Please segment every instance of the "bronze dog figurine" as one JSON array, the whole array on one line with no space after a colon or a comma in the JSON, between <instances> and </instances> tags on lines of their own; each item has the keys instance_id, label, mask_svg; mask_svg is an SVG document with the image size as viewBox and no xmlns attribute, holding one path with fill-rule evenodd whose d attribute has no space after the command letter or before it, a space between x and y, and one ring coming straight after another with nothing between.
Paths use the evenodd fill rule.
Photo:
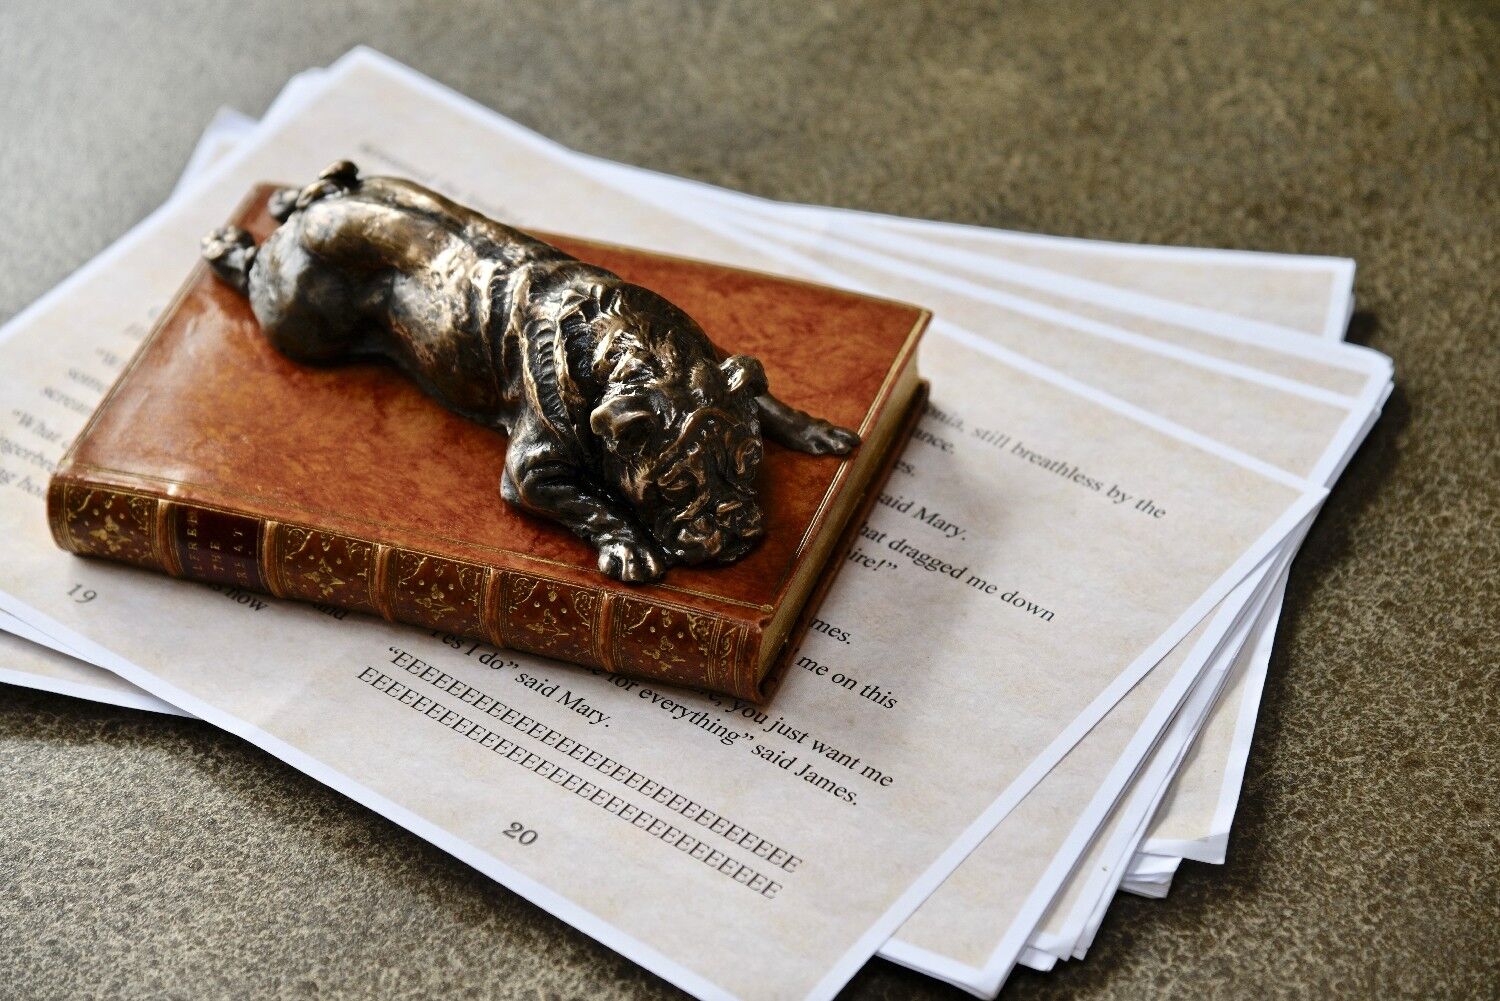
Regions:
<instances>
[{"instance_id":1,"label":"bronze dog figurine","mask_svg":"<svg viewBox=\"0 0 1500 1001\"><path fill-rule=\"evenodd\" d=\"M340 160L305 189L278 192L270 210L283 224L258 248L246 231L226 226L203 239L203 254L219 277L247 295L264 334L277 349L296 361L322 363L365 355L391 359L443 406L510 436L500 491L506 501L564 524L597 549L599 570L623 582L658 580L670 565L734 561L763 534L762 511L754 489L763 437L810 454L846 454L859 444L858 435L790 407L769 394L764 369L754 357L722 355L693 320L662 297L406 180L359 176L354 164Z\"/></svg>"}]
</instances>

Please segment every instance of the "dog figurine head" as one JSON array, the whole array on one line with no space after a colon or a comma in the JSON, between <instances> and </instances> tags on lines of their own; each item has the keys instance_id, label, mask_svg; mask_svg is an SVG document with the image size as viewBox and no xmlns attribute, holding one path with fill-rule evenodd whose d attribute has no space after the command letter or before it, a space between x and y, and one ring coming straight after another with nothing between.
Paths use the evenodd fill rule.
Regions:
<instances>
[{"instance_id":1,"label":"dog figurine head","mask_svg":"<svg viewBox=\"0 0 1500 1001\"><path fill-rule=\"evenodd\" d=\"M600 467L608 484L629 503L638 519L673 563L733 562L749 550L764 532L764 520L755 484L763 454L757 397L767 392L766 375L758 360L742 354L719 359L706 335L688 315L647 289L624 282L599 288L576 304L563 324L588 323L594 348L590 368L600 392L588 416L588 425L599 447Z\"/></svg>"}]
</instances>

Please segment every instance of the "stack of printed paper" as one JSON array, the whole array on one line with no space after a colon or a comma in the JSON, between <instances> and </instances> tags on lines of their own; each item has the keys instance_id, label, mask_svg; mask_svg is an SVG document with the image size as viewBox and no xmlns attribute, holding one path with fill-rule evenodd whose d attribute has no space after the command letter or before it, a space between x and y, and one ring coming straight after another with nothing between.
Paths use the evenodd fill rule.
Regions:
<instances>
[{"instance_id":1,"label":"stack of printed paper","mask_svg":"<svg viewBox=\"0 0 1500 1001\"><path fill-rule=\"evenodd\" d=\"M173 200L5 328L0 348L0 523L9 557L0 566L1 680L154 711L195 714L251 742L416 833L679 986L704 997L830 997L874 953L990 997L1017 962L1039 969L1083 956L1118 889L1163 897L1181 860L1223 862L1290 561L1331 485L1372 424L1392 384L1387 358L1340 341L1351 309L1352 261L1133 246L1044 237L767 201L572 153L376 54L363 50L293 79L259 124L228 113L214 121ZM207 587L61 553L50 540L43 504L48 473L196 259L198 243L258 181L304 183L335 158L421 181L508 223L703 258L908 300L935 312L919 366L932 386L931 405L772 705L760 707L649 686L355 616L341 620L269 596L246 606ZM468 738L410 707L445 703L469 715ZM603 712L591 723L560 703L581 693ZM440 679L459 679L483 699L459 704ZM556 696L516 682L525 675L556 682ZM705 731L688 717L701 712L726 725Z\"/></svg>"}]
</instances>

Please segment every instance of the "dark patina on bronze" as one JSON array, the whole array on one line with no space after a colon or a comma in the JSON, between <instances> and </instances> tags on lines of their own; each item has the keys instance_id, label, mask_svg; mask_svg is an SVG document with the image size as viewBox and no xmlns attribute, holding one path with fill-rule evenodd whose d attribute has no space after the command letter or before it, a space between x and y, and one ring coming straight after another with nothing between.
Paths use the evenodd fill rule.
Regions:
<instances>
[{"instance_id":1,"label":"dark patina on bronze","mask_svg":"<svg viewBox=\"0 0 1500 1001\"><path fill-rule=\"evenodd\" d=\"M389 358L444 407L510 436L499 491L506 501L563 524L596 548L601 572L628 583L657 580L671 565L734 561L763 535L763 514L755 488L763 438L810 454L846 454L860 443L856 433L794 409L770 395L763 366L752 356L724 355L689 316L659 295L404 179L360 176L352 162L338 161L306 188L279 191L269 207L281 224L261 246L238 227L220 228L203 239L203 255L220 278L247 295L265 336L279 351L299 362L328 363L361 356Z\"/></svg>"}]
</instances>

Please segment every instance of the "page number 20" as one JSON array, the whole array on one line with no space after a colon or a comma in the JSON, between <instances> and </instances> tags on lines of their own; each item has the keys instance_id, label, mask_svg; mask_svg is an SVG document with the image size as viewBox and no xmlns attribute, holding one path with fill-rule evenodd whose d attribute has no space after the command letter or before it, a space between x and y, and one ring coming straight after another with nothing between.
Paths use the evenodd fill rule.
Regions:
<instances>
[{"instance_id":1,"label":"page number 20","mask_svg":"<svg viewBox=\"0 0 1500 1001\"><path fill-rule=\"evenodd\" d=\"M504 832L504 836L516 840L522 845L530 845L538 839L537 831L523 827L525 826L518 822L511 822Z\"/></svg>"}]
</instances>

